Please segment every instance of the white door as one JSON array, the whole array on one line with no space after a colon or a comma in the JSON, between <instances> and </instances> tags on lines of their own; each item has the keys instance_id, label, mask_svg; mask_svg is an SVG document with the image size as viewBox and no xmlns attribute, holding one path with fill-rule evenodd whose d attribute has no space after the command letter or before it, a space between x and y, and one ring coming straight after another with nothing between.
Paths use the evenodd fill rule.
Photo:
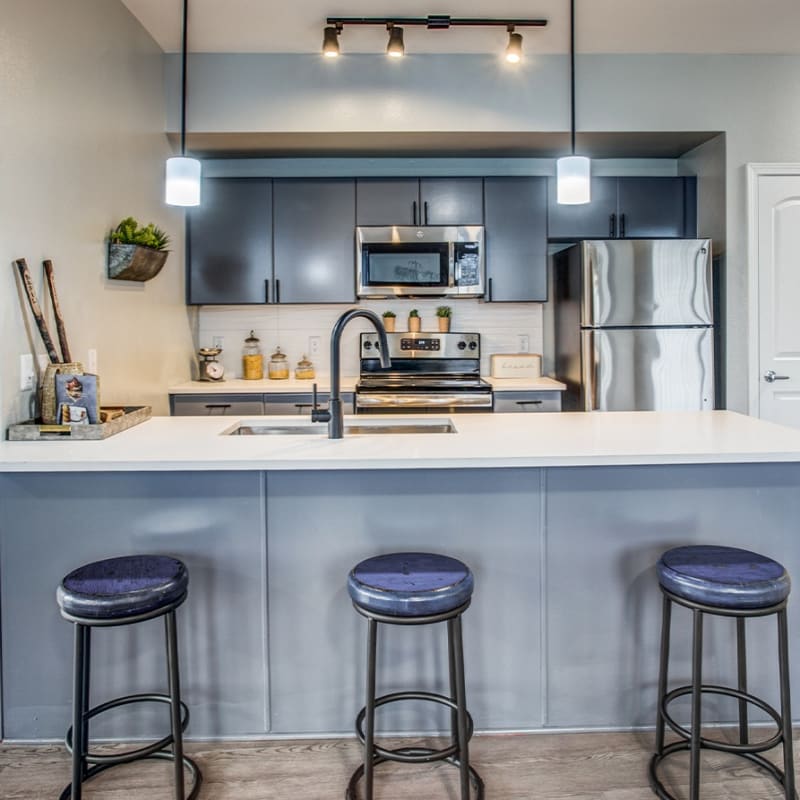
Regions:
<instances>
[{"instance_id":1,"label":"white door","mask_svg":"<svg viewBox=\"0 0 800 800\"><path fill-rule=\"evenodd\" d=\"M750 165L748 178L750 223L751 361L751 413L769 421L800 428L800 165Z\"/></svg>"}]
</instances>

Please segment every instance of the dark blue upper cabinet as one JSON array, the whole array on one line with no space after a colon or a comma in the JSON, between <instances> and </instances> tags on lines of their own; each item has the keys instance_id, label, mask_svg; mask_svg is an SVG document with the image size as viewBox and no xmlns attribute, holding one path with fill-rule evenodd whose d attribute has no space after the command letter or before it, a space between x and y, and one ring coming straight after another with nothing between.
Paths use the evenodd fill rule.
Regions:
<instances>
[{"instance_id":1,"label":"dark blue upper cabinet","mask_svg":"<svg viewBox=\"0 0 800 800\"><path fill-rule=\"evenodd\" d=\"M192 304L239 304L262 303L267 302L267 281L272 277L272 181L260 178L207 178L202 183L202 205L187 212L187 303Z\"/></svg>"},{"instance_id":2,"label":"dark blue upper cabinet","mask_svg":"<svg viewBox=\"0 0 800 800\"><path fill-rule=\"evenodd\" d=\"M696 236L696 179L692 177L594 177L592 181L592 198L589 204L571 206L557 204L555 179L550 179L548 186L548 236L552 239L570 240L600 238L690 238Z\"/></svg>"},{"instance_id":3,"label":"dark blue upper cabinet","mask_svg":"<svg viewBox=\"0 0 800 800\"><path fill-rule=\"evenodd\" d=\"M347 303L355 301L355 181L351 179L276 179L273 183L274 205L274 301L281 303Z\"/></svg>"},{"instance_id":4,"label":"dark blue upper cabinet","mask_svg":"<svg viewBox=\"0 0 800 800\"><path fill-rule=\"evenodd\" d=\"M479 178L358 178L357 183L357 224L366 226L411 225L482 225L484 217L483 210L483 179Z\"/></svg>"},{"instance_id":5,"label":"dark blue upper cabinet","mask_svg":"<svg viewBox=\"0 0 800 800\"><path fill-rule=\"evenodd\" d=\"M547 201L547 179L543 177L488 177L484 179L486 238L487 301L543 302L547 300L547 236L546 223Z\"/></svg>"}]
</instances>

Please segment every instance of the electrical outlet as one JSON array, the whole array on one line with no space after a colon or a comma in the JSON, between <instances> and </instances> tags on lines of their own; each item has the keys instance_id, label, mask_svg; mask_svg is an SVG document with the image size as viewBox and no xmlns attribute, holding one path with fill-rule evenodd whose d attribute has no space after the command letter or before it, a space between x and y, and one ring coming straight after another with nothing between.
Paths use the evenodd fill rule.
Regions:
<instances>
[{"instance_id":1,"label":"electrical outlet","mask_svg":"<svg viewBox=\"0 0 800 800\"><path fill-rule=\"evenodd\" d=\"M224 337L220 336L213 336L212 339L212 347L217 348L224 349L223 347L224 341Z\"/></svg>"},{"instance_id":2,"label":"electrical outlet","mask_svg":"<svg viewBox=\"0 0 800 800\"><path fill-rule=\"evenodd\" d=\"M315 357L319 355L321 344L321 337L317 335L318 336L310 336L308 340L308 353L309 357Z\"/></svg>"},{"instance_id":3,"label":"electrical outlet","mask_svg":"<svg viewBox=\"0 0 800 800\"><path fill-rule=\"evenodd\" d=\"M520 353L525 353L529 352L530 348L530 342L529 335L525 334L518 334L518 348Z\"/></svg>"},{"instance_id":4,"label":"electrical outlet","mask_svg":"<svg viewBox=\"0 0 800 800\"><path fill-rule=\"evenodd\" d=\"M87 355L87 372L91 374L98 374L97 349L89 349Z\"/></svg>"},{"instance_id":5,"label":"electrical outlet","mask_svg":"<svg viewBox=\"0 0 800 800\"><path fill-rule=\"evenodd\" d=\"M20 357L20 391L32 391L35 387L35 381L34 360L32 354L22 354Z\"/></svg>"}]
</instances>

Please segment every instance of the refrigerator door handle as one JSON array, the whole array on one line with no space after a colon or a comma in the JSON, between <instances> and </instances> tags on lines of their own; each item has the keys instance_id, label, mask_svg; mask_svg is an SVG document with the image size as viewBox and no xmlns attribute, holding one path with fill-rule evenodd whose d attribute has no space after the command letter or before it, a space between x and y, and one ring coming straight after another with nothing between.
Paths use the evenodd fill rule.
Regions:
<instances>
[{"instance_id":1,"label":"refrigerator door handle","mask_svg":"<svg viewBox=\"0 0 800 800\"><path fill-rule=\"evenodd\" d=\"M584 388L583 407L582 411L591 411L596 410L598 406L597 395L597 373L595 353L595 331L585 330L582 337L582 371L581 380Z\"/></svg>"}]
</instances>

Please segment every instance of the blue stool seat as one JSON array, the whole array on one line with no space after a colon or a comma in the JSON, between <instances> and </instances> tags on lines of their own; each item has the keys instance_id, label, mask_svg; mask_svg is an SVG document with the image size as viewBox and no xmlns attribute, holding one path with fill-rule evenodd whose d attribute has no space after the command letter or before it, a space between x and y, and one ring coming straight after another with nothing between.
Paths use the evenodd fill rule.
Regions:
<instances>
[{"instance_id":1,"label":"blue stool seat","mask_svg":"<svg viewBox=\"0 0 800 800\"><path fill-rule=\"evenodd\" d=\"M400 617L428 616L448 612L465 604L471 597L474 585L473 575L465 564L454 558L437 554L411 552L386 554L367 559L354 566L348 577L348 591L354 603L359 607L369 612Z\"/></svg>"},{"instance_id":2,"label":"blue stool seat","mask_svg":"<svg viewBox=\"0 0 800 800\"><path fill-rule=\"evenodd\" d=\"M680 598L712 607L749 609L769 607L785 600L791 589L790 577L783 566L770 558L742 549L720 546L686 546L672 549L664 553L656 565L660 584L664 589Z\"/></svg>"},{"instance_id":3,"label":"blue stool seat","mask_svg":"<svg viewBox=\"0 0 800 800\"><path fill-rule=\"evenodd\" d=\"M80 567L66 576L57 589L57 601L63 614L75 618L102 620L120 619L155 612L180 600L186 595L188 586L188 573L184 564L178 559L157 555L135 555L108 559L91 563Z\"/></svg>"}]
</instances>

